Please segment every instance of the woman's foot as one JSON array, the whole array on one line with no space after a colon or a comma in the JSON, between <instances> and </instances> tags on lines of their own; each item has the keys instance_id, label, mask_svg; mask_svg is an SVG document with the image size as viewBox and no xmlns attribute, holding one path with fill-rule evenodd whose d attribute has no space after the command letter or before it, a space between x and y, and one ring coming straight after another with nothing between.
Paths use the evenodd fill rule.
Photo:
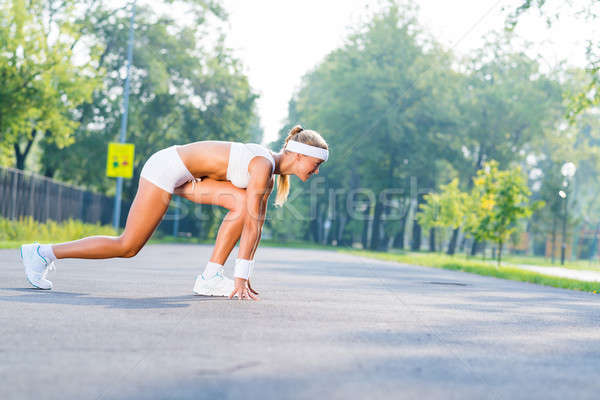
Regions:
<instances>
[{"instance_id":1,"label":"woman's foot","mask_svg":"<svg viewBox=\"0 0 600 400\"><path fill-rule=\"evenodd\" d=\"M46 279L47 272L55 269L54 261L50 262L39 253L40 244L36 243L21 246L21 256L25 269L26 276L29 282L35 287L46 290L52 289L52 282Z\"/></svg>"},{"instance_id":2,"label":"woman's foot","mask_svg":"<svg viewBox=\"0 0 600 400\"><path fill-rule=\"evenodd\" d=\"M193 291L196 295L213 296L229 296L234 289L234 281L224 276L224 268L220 268L211 278L204 278L203 274L198 274Z\"/></svg>"}]
</instances>

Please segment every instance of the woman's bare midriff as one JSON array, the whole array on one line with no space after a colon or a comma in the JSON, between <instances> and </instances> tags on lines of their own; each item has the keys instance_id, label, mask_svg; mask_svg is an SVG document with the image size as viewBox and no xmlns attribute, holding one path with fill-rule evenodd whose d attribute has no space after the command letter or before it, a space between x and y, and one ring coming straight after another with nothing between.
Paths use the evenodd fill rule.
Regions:
<instances>
[{"instance_id":1,"label":"woman's bare midriff","mask_svg":"<svg viewBox=\"0 0 600 400\"><path fill-rule=\"evenodd\" d=\"M227 168L228 166L231 142L221 141L199 141L179 146L176 149L185 166L195 178L208 178L216 180L227 180Z\"/></svg>"}]
</instances>

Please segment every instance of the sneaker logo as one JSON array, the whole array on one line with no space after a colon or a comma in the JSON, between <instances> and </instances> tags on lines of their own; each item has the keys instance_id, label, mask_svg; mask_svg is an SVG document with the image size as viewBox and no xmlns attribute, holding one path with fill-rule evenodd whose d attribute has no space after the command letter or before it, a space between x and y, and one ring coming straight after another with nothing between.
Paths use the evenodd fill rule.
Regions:
<instances>
[{"instance_id":1,"label":"sneaker logo","mask_svg":"<svg viewBox=\"0 0 600 400\"><path fill-rule=\"evenodd\" d=\"M39 250L41 246L38 245L36 249L37 253L43 260L46 266L47 264L48 266L48 263L46 259L40 254Z\"/></svg>"}]
</instances>

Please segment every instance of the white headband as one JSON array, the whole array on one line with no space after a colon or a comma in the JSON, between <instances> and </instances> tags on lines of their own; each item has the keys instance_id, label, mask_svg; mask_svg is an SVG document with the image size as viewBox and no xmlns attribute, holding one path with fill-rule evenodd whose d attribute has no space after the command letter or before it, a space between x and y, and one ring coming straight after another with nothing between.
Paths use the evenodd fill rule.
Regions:
<instances>
[{"instance_id":1,"label":"white headband","mask_svg":"<svg viewBox=\"0 0 600 400\"><path fill-rule=\"evenodd\" d=\"M319 147L308 145L307 144L292 140L289 140L284 150L287 150L314 157L327 161L329 152L325 149Z\"/></svg>"}]
</instances>

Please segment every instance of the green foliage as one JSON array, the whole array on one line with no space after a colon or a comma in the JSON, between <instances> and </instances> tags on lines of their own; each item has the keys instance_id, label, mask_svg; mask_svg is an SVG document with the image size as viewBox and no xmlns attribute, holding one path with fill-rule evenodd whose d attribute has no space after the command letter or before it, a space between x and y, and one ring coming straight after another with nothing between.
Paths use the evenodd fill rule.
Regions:
<instances>
[{"instance_id":1,"label":"green foliage","mask_svg":"<svg viewBox=\"0 0 600 400\"><path fill-rule=\"evenodd\" d=\"M220 34L210 46L201 41L209 28L214 29L207 21L206 15L215 12L218 18L224 17L221 11L213 9L219 2L210 2L211 7L203 8L204 15L196 26L181 26L170 17L157 14L152 8L140 6L136 8L136 21L127 132L127 141L136 145L133 179L125 180L124 198L132 199L137 189L138 180L143 164L152 153L174 144L183 144L200 140L230 140L249 141L251 137L260 139L261 132L257 132L257 120L255 106L256 95L251 88L239 62L224 45L224 36ZM109 194L114 190L114 180L105 176L107 143L118 139L120 129L123 80L130 16L129 9L114 9L100 6L91 10L87 16L86 31L92 42L104 49L99 59L102 67L107 72L100 87L95 91L90 102L78 107L81 123L74 136L75 141L68 151L60 154L52 144L44 144L42 161L45 175L80 184L85 183L87 187ZM189 1L185 4L201 6L202 1Z\"/></svg>"},{"instance_id":2,"label":"green foliage","mask_svg":"<svg viewBox=\"0 0 600 400\"><path fill-rule=\"evenodd\" d=\"M17 168L23 168L24 158L27 154L36 135L40 132L44 133L47 139L60 149L74 142L72 135L78 124L71 113L77 106L91 98L92 91L99 84L97 66L94 46L90 50L89 59L83 63L75 61L73 49L80 37L74 22L73 2L11 0L0 3L0 148L15 148ZM63 6L61 18L55 19L54 6ZM24 151L20 146L24 141L27 145Z\"/></svg>"},{"instance_id":3,"label":"green foliage","mask_svg":"<svg viewBox=\"0 0 600 400\"><path fill-rule=\"evenodd\" d=\"M521 0L520 3L508 17L506 27L511 31L515 29L522 15L534 8L539 10L541 14L545 16L548 28L564 14L569 14L573 16L578 20L590 22L596 24L600 16L600 3L596 0L585 0L574 5L573 2L552 1L544 0ZM585 85L569 97L569 106L567 110L567 116L570 122L574 123L584 110L600 105L600 40L596 37L586 38L586 56L588 63L586 70L588 76L585 80ZM548 4L554 5L553 11L548 10Z\"/></svg>"},{"instance_id":4,"label":"green foliage","mask_svg":"<svg viewBox=\"0 0 600 400\"><path fill-rule=\"evenodd\" d=\"M507 242L518 227L517 223L519 219L530 216L532 212L544 206L544 201L535 202L532 206L528 206L530 192L520 167L505 171L499 171L497 161L492 161L485 164L474 180L474 186L470 194L460 192L458 179L452 180L449 184L441 186L440 193L431 193L424 196L425 203L420 205L420 213L416 215L419 222L425 229L438 227L447 228L458 228L464 224L465 231L477 240L481 242L488 240L496 242L499 246L498 264L501 260L501 252L503 244Z\"/></svg>"},{"instance_id":5,"label":"green foliage","mask_svg":"<svg viewBox=\"0 0 600 400\"><path fill-rule=\"evenodd\" d=\"M462 141L452 142L461 147L469 169L463 176L469 179L481 168L486 160L497 160L502 168L514 161L520 161L525 153L518 150L525 150L528 144L543 137L545 130L559 124L563 110L561 88L557 81L540 72L539 63L522 53L516 52L511 48L510 36L497 36L474 53L466 65L467 75L465 90L459 101L462 115L464 119Z\"/></svg>"},{"instance_id":6,"label":"green foliage","mask_svg":"<svg viewBox=\"0 0 600 400\"><path fill-rule=\"evenodd\" d=\"M478 241L490 240L498 244L499 248L498 257L498 264L500 264L502 247L516 229L518 220L528 216L537 209L544 206L544 202L539 202L529 205L528 197L530 193L520 167L502 171L498 170L498 162L492 161L484 164L484 168L478 172L468 203L469 212L466 219L465 230Z\"/></svg>"},{"instance_id":7,"label":"green foliage","mask_svg":"<svg viewBox=\"0 0 600 400\"><path fill-rule=\"evenodd\" d=\"M487 160L496 160L504 167L523 160L530 150L531 144L543 137L546 131L560 122L563 111L561 86L556 78L541 72L537 61L513 50L510 35L496 35L470 57L459 61L428 36L418 24L413 10L391 1L349 37L344 46L332 52L304 78L300 90L290 101L288 123L273 146L278 149L291 126L299 122L322 133L330 145L331 158L320 170L328 188L347 193L360 189L370 190L374 195L369 205L374 211L372 225L366 218L358 223L335 224L353 232L348 236L365 238L364 232L369 229L375 232L372 236L387 242L407 226L405 208L384 203L382 193L390 189L397 190L396 204L405 204L413 181L418 192L434 191L438 185L456 178L468 183ZM447 205L433 207L450 212L449 216L440 215L433 209L421 209L416 224L426 228L443 228L441 233L461 223L457 210ZM337 218L352 215L353 211L343 200L335 204ZM329 196L319 196L317 209L329 209ZM443 200L433 195L425 201L433 205ZM420 230L413 229L411 236L420 238ZM327 214L316 215L322 224ZM391 215L400 215L395 219L387 219ZM419 194L418 203L425 199Z\"/></svg>"},{"instance_id":8,"label":"green foliage","mask_svg":"<svg viewBox=\"0 0 600 400\"><path fill-rule=\"evenodd\" d=\"M0 241L12 241L27 242L36 241L44 243L54 243L75 240L85 237L95 235L103 235L116 236L119 234L110 226L103 226L99 224L89 224L79 221L70 219L59 223L51 220L45 223L37 222L31 217L20 218L17 220L11 220L0 217Z\"/></svg>"},{"instance_id":9,"label":"green foliage","mask_svg":"<svg viewBox=\"0 0 600 400\"><path fill-rule=\"evenodd\" d=\"M5 167L10 167L14 165L15 164L15 160L14 153L8 146L0 146L0 166Z\"/></svg>"},{"instance_id":10,"label":"green foliage","mask_svg":"<svg viewBox=\"0 0 600 400\"><path fill-rule=\"evenodd\" d=\"M464 220L466 212L466 204L468 195L460 190L458 186L459 180L455 178L449 184L440 186L440 193L432 193L425 195L425 203L420 205L421 212L417 214L417 218L420 224L426 229L434 227L453 228L457 228L461 226Z\"/></svg>"},{"instance_id":11,"label":"green foliage","mask_svg":"<svg viewBox=\"0 0 600 400\"><path fill-rule=\"evenodd\" d=\"M451 63L451 56L425 33L418 24L414 10L391 2L369 21L355 29L343 46L327 55L323 62L305 76L299 91L290 102L287 128L297 123L318 131L326 138L332 150L330 158L319 174L327 179L326 188L346 193L359 188L374 191L377 203L374 208L375 230L379 231L380 222L386 235L399 231L396 221L385 219L396 208L384 203L380 195L385 189L405 190L393 200L401 204L406 196L410 177L415 177L421 186L434 187L440 164L454 138L457 108L453 98L461 81L459 75L447 68ZM350 215L359 211L347 208L347 201L339 201L334 206L336 216L343 219L351 219ZM316 210L329 210L329 196L318 196ZM362 224L341 223L337 226L360 231ZM284 129L274 147L279 148L288 130ZM315 216L322 222L330 214L324 211ZM422 168L426 162L429 168Z\"/></svg>"},{"instance_id":12,"label":"green foliage","mask_svg":"<svg viewBox=\"0 0 600 400\"><path fill-rule=\"evenodd\" d=\"M323 63L304 78L304 84L295 101L297 119L324 134L334 151L328 168L323 168L323 174L333 181L346 182L352 177L347 171L356 171L361 177L360 185L377 191L387 187L389 181L414 175L425 183L433 180L434 169L420 169L421 162L444 147L452 122L449 116L455 109L451 101L451 72L437 66L449 64L449 56L422 32L410 10L394 5L381 12L349 38L345 46L329 54ZM432 49L425 51L427 45Z\"/></svg>"}]
</instances>

